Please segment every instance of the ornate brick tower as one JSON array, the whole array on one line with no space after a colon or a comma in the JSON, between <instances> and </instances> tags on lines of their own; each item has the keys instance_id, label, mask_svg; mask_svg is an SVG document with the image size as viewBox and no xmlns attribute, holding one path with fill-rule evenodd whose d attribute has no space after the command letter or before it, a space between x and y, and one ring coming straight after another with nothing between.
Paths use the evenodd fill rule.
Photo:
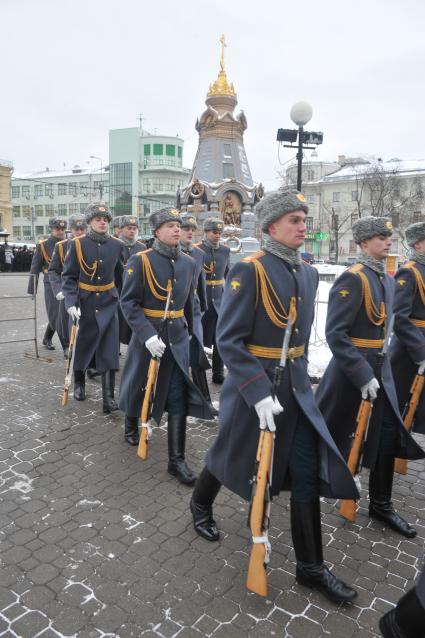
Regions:
<instances>
[{"instance_id":1,"label":"ornate brick tower","mask_svg":"<svg viewBox=\"0 0 425 638\"><path fill-rule=\"evenodd\" d=\"M189 184L178 195L178 205L183 212L187 211L195 214L201 224L205 218L212 216L222 216L228 235L239 236L243 238L255 237L255 219L253 208L255 204L264 194L262 184L257 185L253 182L244 146L243 135L247 127L247 120L243 110L235 117L234 112L237 102L237 97L233 84L228 81L225 69L224 56L225 39L223 34L220 39L221 45L220 71L215 82L210 85L206 100L206 109L196 121L195 127L199 134L199 144Z\"/></svg>"}]
</instances>

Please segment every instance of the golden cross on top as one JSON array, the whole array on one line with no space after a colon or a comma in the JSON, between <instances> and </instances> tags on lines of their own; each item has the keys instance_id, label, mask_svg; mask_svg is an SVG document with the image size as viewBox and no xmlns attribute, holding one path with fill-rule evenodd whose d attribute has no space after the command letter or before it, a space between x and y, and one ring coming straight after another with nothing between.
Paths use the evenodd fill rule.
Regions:
<instances>
[{"instance_id":1,"label":"golden cross on top","mask_svg":"<svg viewBox=\"0 0 425 638\"><path fill-rule=\"evenodd\" d=\"M225 37L224 34L222 34L220 39L221 47L221 54L220 61L221 71L223 71L225 70L224 65L224 47L227 46L225 41Z\"/></svg>"}]
</instances>

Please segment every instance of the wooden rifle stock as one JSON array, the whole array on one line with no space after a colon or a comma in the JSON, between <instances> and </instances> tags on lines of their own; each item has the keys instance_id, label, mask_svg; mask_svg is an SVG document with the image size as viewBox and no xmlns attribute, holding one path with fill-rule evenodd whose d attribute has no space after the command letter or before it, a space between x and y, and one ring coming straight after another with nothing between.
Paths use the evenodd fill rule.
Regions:
<instances>
[{"instance_id":1,"label":"wooden rifle stock","mask_svg":"<svg viewBox=\"0 0 425 638\"><path fill-rule=\"evenodd\" d=\"M409 432L411 431L413 424L414 418L421 395L424 387L425 379L424 375L416 374L410 390L410 398L408 404L406 404L405 415L403 420L405 428ZM407 459L395 458L394 468L395 472L404 475L407 473Z\"/></svg>"},{"instance_id":2,"label":"wooden rifle stock","mask_svg":"<svg viewBox=\"0 0 425 638\"><path fill-rule=\"evenodd\" d=\"M151 408L152 398L156 384L159 367L159 359L155 358L151 358L149 366L146 386L141 413L141 426L142 426L137 453L139 457L145 460L148 458L149 422Z\"/></svg>"},{"instance_id":3,"label":"wooden rifle stock","mask_svg":"<svg viewBox=\"0 0 425 638\"><path fill-rule=\"evenodd\" d=\"M356 475L358 468L363 444L368 425L370 418L373 405L372 402L363 399L361 402L356 419L357 424L352 445L347 464L350 471L353 477ZM356 518L356 504L355 500L346 499L341 500L339 510L341 515L349 521L354 522Z\"/></svg>"},{"instance_id":4,"label":"wooden rifle stock","mask_svg":"<svg viewBox=\"0 0 425 638\"><path fill-rule=\"evenodd\" d=\"M63 407L67 405L68 402L69 388L71 384L74 358L75 352L75 344L77 332L78 328L76 323L73 322L71 331L70 340L68 351L63 392L61 403Z\"/></svg>"},{"instance_id":5,"label":"wooden rifle stock","mask_svg":"<svg viewBox=\"0 0 425 638\"><path fill-rule=\"evenodd\" d=\"M253 495L250 511L249 522L253 539L260 538L267 536L269 508L264 503L270 504L270 498L268 492L272 467L274 436L272 432L261 430L257 452L257 472L254 480ZM268 590L266 568L268 560L268 553L265 541L252 543L247 579L247 588L252 591L262 596L267 596Z\"/></svg>"}]
</instances>

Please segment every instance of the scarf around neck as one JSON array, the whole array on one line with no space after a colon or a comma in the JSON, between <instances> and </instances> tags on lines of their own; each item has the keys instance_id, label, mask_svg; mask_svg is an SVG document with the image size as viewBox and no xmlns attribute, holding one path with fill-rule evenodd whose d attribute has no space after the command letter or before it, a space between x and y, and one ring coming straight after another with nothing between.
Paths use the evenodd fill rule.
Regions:
<instances>
[{"instance_id":1,"label":"scarf around neck","mask_svg":"<svg viewBox=\"0 0 425 638\"><path fill-rule=\"evenodd\" d=\"M361 253L360 257L357 259L357 263L363 264L373 270L379 274L385 274L385 260L379 260L365 253Z\"/></svg>"},{"instance_id":2,"label":"scarf around neck","mask_svg":"<svg viewBox=\"0 0 425 638\"><path fill-rule=\"evenodd\" d=\"M95 231L90 227L87 230L86 235L91 239L99 243L105 243L109 238L110 237L108 232L107 232L103 234L98 233Z\"/></svg>"},{"instance_id":3,"label":"scarf around neck","mask_svg":"<svg viewBox=\"0 0 425 638\"><path fill-rule=\"evenodd\" d=\"M137 242L137 238L133 239L134 240L129 240L122 237L120 237L121 241L127 246L129 247L133 247Z\"/></svg>"},{"instance_id":4,"label":"scarf around neck","mask_svg":"<svg viewBox=\"0 0 425 638\"><path fill-rule=\"evenodd\" d=\"M423 265L425 265L425 254L419 252L415 249L413 247L409 253L409 258Z\"/></svg>"},{"instance_id":5,"label":"scarf around neck","mask_svg":"<svg viewBox=\"0 0 425 638\"><path fill-rule=\"evenodd\" d=\"M216 244L212 242L207 238L204 238L203 241L204 244L209 248L213 250L217 250L220 246L220 244L219 242Z\"/></svg>"},{"instance_id":6,"label":"scarf around neck","mask_svg":"<svg viewBox=\"0 0 425 638\"><path fill-rule=\"evenodd\" d=\"M300 253L297 249L293 249L287 246L282 243L275 240L268 236L265 241L263 246L264 250L280 258L288 263L293 266L297 266L301 264L302 261Z\"/></svg>"},{"instance_id":7,"label":"scarf around neck","mask_svg":"<svg viewBox=\"0 0 425 638\"><path fill-rule=\"evenodd\" d=\"M193 246L193 242L187 242L189 243L181 242L180 243L182 252L189 253L193 252L194 248Z\"/></svg>"},{"instance_id":8,"label":"scarf around neck","mask_svg":"<svg viewBox=\"0 0 425 638\"><path fill-rule=\"evenodd\" d=\"M179 243L177 246L171 246L161 241L156 237L151 247L155 250L160 254L171 259L177 259L181 252L181 247Z\"/></svg>"}]
</instances>

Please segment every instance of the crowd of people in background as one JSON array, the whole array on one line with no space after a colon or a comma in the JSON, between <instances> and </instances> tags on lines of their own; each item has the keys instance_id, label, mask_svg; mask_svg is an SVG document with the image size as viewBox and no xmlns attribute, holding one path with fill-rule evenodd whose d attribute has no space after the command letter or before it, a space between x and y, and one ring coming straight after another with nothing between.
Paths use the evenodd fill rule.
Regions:
<instances>
[{"instance_id":1,"label":"crowd of people in background","mask_svg":"<svg viewBox=\"0 0 425 638\"><path fill-rule=\"evenodd\" d=\"M12 246L6 242L0 245L0 272L29 272L35 248L26 246Z\"/></svg>"}]
</instances>

